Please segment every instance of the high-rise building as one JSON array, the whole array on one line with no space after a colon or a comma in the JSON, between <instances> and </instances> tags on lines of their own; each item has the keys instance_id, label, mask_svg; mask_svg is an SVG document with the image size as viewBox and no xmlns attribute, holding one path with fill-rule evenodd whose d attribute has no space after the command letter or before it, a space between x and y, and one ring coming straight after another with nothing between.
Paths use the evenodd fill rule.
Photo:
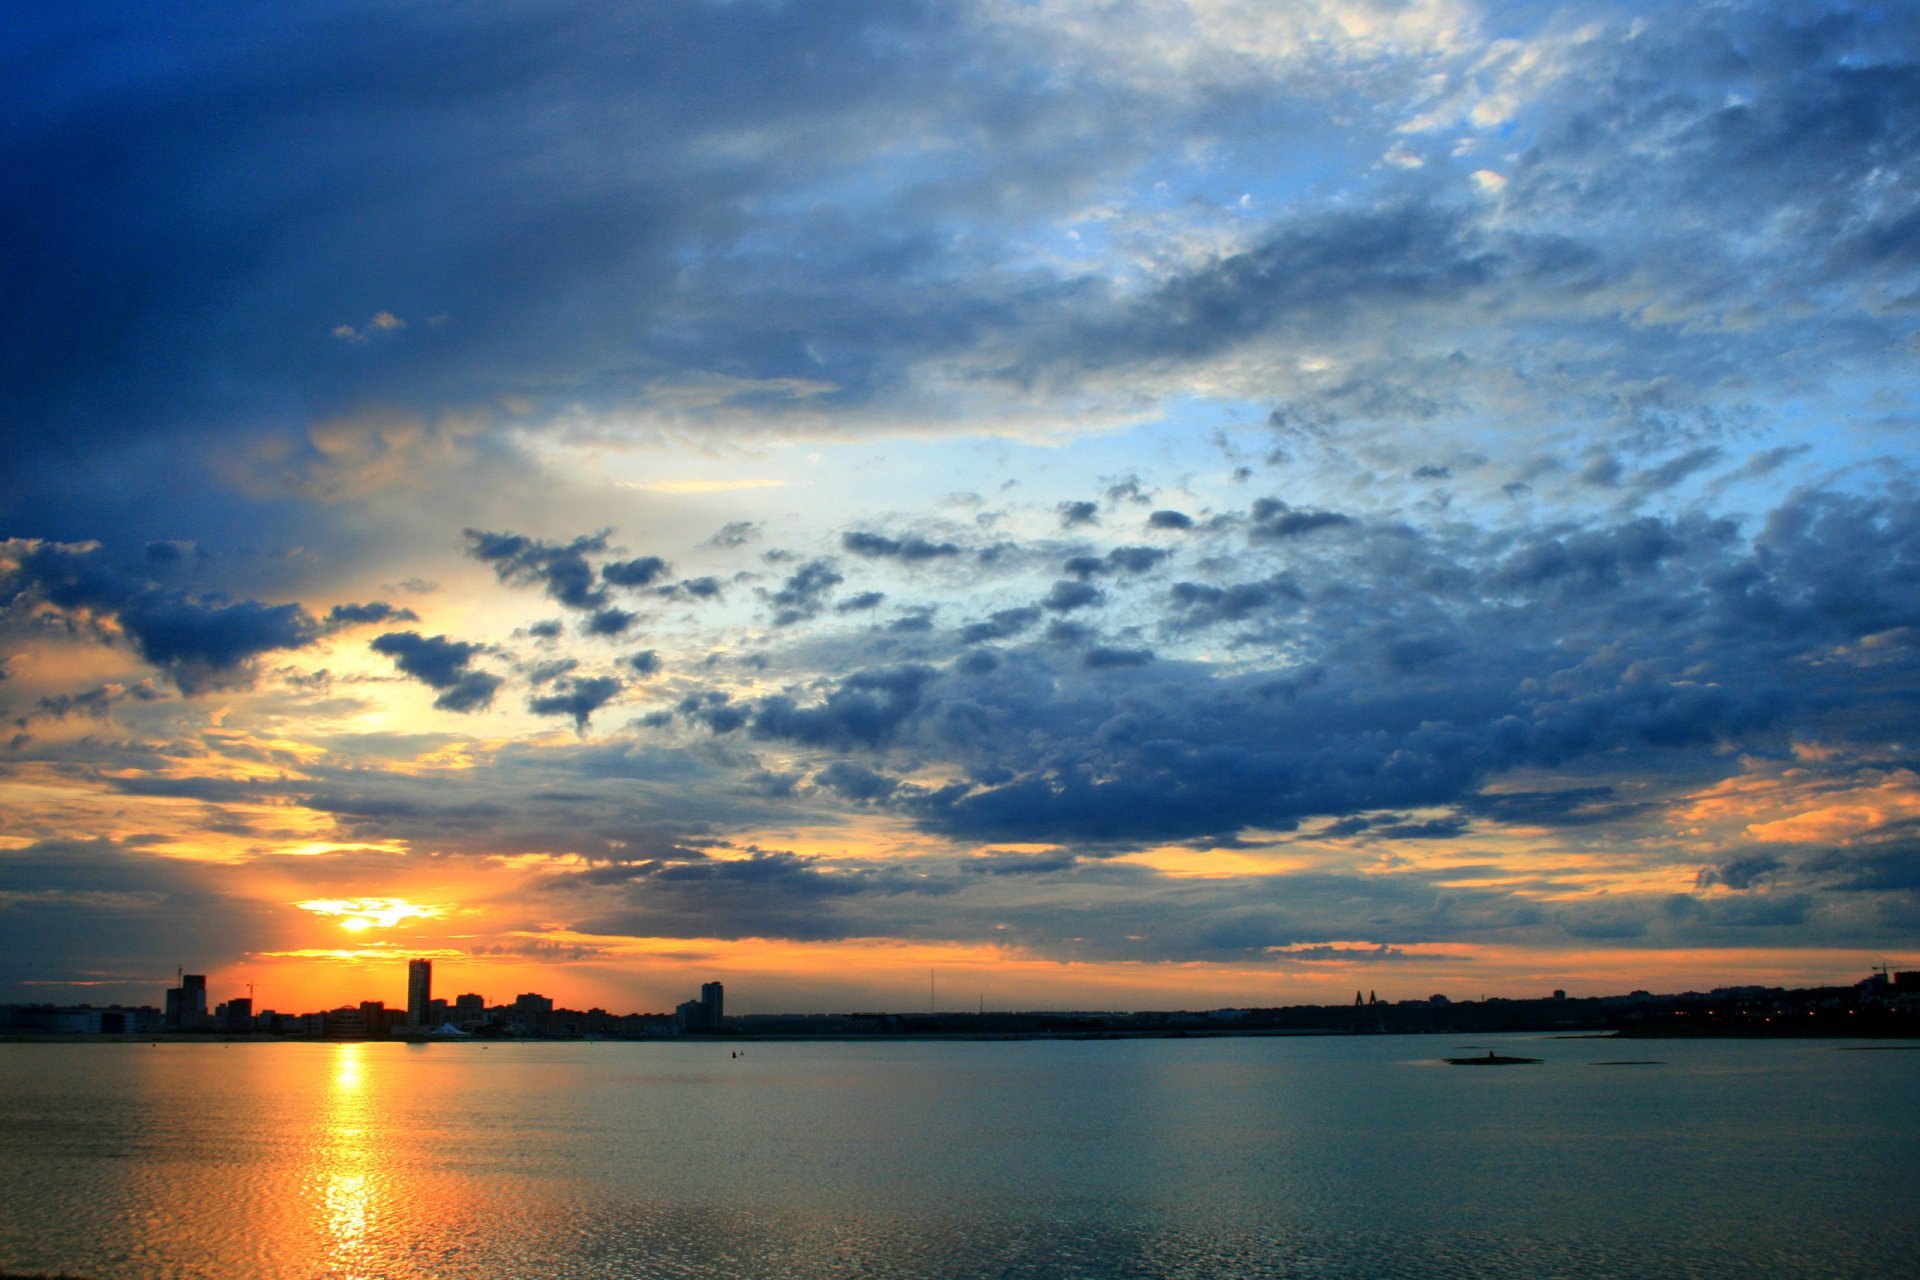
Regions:
<instances>
[{"instance_id":1,"label":"high-rise building","mask_svg":"<svg viewBox=\"0 0 1920 1280\"><path fill-rule=\"evenodd\" d=\"M180 986L166 990L165 1025L168 1030L198 1030L208 1025L205 975L184 974Z\"/></svg>"},{"instance_id":2,"label":"high-rise building","mask_svg":"<svg viewBox=\"0 0 1920 1280\"><path fill-rule=\"evenodd\" d=\"M408 974L407 1023L416 1026L428 1026L429 1008L432 1000L431 991L431 979L432 961L425 959L409 960Z\"/></svg>"},{"instance_id":3,"label":"high-rise building","mask_svg":"<svg viewBox=\"0 0 1920 1280\"><path fill-rule=\"evenodd\" d=\"M713 1031L722 1030L723 1020L724 990L721 982L713 981L702 985L700 995L704 1021L707 1029Z\"/></svg>"}]
</instances>

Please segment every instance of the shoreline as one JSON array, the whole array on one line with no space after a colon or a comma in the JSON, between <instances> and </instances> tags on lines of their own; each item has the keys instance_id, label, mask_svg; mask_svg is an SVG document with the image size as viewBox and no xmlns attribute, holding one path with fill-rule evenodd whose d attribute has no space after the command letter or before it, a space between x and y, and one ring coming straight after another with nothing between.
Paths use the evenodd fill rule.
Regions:
<instances>
[{"instance_id":1,"label":"shoreline","mask_svg":"<svg viewBox=\"0 0 1920 1280\"><path fill-rule=\"evenodd\" d=\"M475 1046L553 1044L688 1044L721 1045L803 1043L996 1042L1258 1039L1298 1039L1344 1037L1395 1037L1428 1039L1464 1035L1544 1036L1553 1039L1689 1039L1794 1041L1830 1040L1908 1041L1920 1048L1920 1034L1909 1032L1831 1031L1815 1028L1787 1031L1645 1025L1611 1031L1556 1034L1553 1029L1376 1031L1271 1029L1059 1030L956 1032L911 1031L891 1032L753 1033L648 1037L587 1036L334 1038L253 1033L164 1033L156 1035L66 1032L0 1032L0 1044L260 1044L373 1044Z\"/></svg>"}]
</instances>

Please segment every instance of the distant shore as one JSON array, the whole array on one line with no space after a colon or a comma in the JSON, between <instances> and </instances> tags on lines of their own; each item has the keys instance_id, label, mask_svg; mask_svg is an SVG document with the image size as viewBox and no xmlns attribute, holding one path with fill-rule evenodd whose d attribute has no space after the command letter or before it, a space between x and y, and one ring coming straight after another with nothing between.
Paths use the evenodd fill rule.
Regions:
<instances>
[{"instance_id":1,"label":"distant shore","mask_svg":"<svg viewBox=\"0 0 1920 1280\"><path fill-rule=\"evenodd\" d=\"M0 1031L0 1044L386 1044L478 1047L576 1043L745 1045L794 1043L1114 1041L1129 1040L1365 1037L1433 1038L1466 1034L1545 1035L1573 1039L1920 1040L1920 1030L1878 1031L1812 1028L1785 1030L1732 1026L1658 1024L1604 1031L1554 1035L1550 1029L1469 1032L1443 1029L1360 1032L1345 1030L1213 1029L851 1032L789 1033L754 1033L660 1037L580 1036L335 1038L257 1033L170 1033L143 1035ZM1 1273L0 1280L15 1280Z\"/></svg>"}]
</instances>

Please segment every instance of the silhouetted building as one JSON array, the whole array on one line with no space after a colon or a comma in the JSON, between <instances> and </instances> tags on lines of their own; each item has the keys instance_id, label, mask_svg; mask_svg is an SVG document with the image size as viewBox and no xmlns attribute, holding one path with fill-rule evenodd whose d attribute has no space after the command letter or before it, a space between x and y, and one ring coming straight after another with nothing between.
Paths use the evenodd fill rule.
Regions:
<instances>
[{"instance_id":1,"label":"silhouetted building","mask_svg":"<svg viewBox=\"0 0 1920 1280\"><path fill-rule=\"evenodd\" d=\"M431 1009L432 961L425 959L409 960L408 972L407 1022L414 1026L430 1026Z\"/></svg>"},{"instance_id":2,"label":"silhouetted building","mask_svg":"<svg viewBox=\"0 0 1920 1280\"><path fill-rule=\"evenodd\" d=\"M343 1006L325 1013L323 1019L324 1034L331 1039L364 1039L368 1033L366 1011L368 1007L364 1004L358 1008Z\"/></svg>"},{"instance_id":3,"label":"silhouetted building","mask_svg":"<svg viewBox=\"0 0 1920 1280\"><path fill-rule=\"evenodd\" d=\"M459 995L454 1001L451 1019L455 1025L470 1029L484 1024L487 1019L486 1001L482 995L473 993Z\"/></svg>"},{"instance_id":4,"label":"silhouetted building","mask_svg":"<svg viewBox=\"0 0 1920 1280\"><path fill-rule=\"evenodd\" d=\"M684 1032L716 1032L722 1030L724 1015L724 987L719 981L702 984L699 999L686 1001L676 1006L674 1016L675 1029Z\"/></svg>"},{"instance_id":5,"label":"silhouetted building","mask_svg":"<svg viewBox=\"0 0 1920 1280\"><path fill-rule=\"evenodd\" d=\"M537 993L523 993L516 997L512 1010L512 1022L522 1034L536 1035L545 1033L549 1028L554 1005L553 1000Z\"/></svg>"},{"instance_id":6,"label":"silhouetted building","mask_svg":"<svg viewBox=\"0 0 1920 1280\"><path fill-rule=\"evenodd\" d=\"M180 987L166 989L165 1023L167 1030L196 1030L204 1028L208 1021L208 1009L206 999L206 979L204 975L187 974L182 976Z\"/></svg>"},{"instance_id":7,"label":"silhouetted building","mask_svg":"<svg viewBox=\"0 0 1920 1280\"><path fill-rule=\"evenodd\" d=\"M230 1032L245 1032L253 1030L253 1013L251 997L237 997L226 1002L224 1009L224 1016L221 1021L221 1029Z\"/></svg>"}]
</instances>

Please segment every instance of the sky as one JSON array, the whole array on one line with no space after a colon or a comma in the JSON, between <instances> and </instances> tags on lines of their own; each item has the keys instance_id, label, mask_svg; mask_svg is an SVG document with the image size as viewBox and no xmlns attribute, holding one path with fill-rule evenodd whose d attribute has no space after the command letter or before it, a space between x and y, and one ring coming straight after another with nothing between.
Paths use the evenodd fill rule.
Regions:
<instances>
[{"instance_id":1,"label":"sky","mask_svg":"<svg viewBox=\"0 0 1920 1280\"><path fill-rule=\"evenodd\" d=\"M1920 964L1920 23L1898 3L1477 4L1462 0L965 0L684 3L15 6L0 16L0 296L0 1001L157 1003L179 968L284 1012L404 996L406 958L434 959L436 991L650 1012L723 980L731 1011L1221 1007L1334 1001L1822 984Z\"/></svg>"}]
</instances>

